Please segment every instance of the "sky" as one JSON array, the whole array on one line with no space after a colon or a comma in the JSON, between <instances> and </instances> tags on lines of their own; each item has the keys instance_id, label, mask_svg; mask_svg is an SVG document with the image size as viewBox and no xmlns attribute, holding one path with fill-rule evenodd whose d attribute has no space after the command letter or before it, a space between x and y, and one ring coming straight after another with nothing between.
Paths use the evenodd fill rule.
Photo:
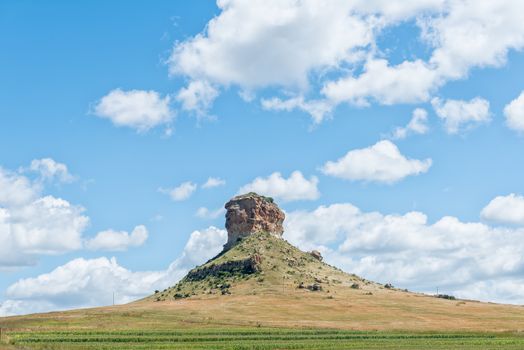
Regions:
<instances>
[{"instance_id":1,"label":"sky","mask_svg":"<svg viewBox=\"0 0 524 350\"><path fill-rule=\"evenodd\" d=\"M304 250L319 249L328 263L371 280L419 292L452 294L458 297L513 304L524 304L524 90L524 40L523 3L519 0L410 0L250 1L230 0L187 2L163 1L92 1L86 2L9 0L0 2L0 316L106 305L129 302L176 283L190 269L217 254L227 239L223 205L236 194L252 191L273 197L286 213L284 238Z\"/></svg>"}]
</instances>

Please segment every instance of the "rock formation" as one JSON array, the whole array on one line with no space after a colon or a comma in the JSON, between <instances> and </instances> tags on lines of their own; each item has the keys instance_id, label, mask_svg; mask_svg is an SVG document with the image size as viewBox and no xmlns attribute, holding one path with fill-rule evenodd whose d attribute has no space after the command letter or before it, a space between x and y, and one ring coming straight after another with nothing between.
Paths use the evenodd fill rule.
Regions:
<instances>
[{"instance_id":1,"label":"rock formation","mask_svg":"<svg viewBox=\"0 0 524 350\"><path fill-rule=\"evenodd\" d=\"M257 232L267 232L277 237L281 237L283 233L283 223L285 215L281 209L274 203L272 198L262 196L252 192L246 194L237 196L231 199L225 206L227 211L226 216L226 228L228 232L228 240L223 249L228 250L243 238Z\"/></svg>"},{"instance_id":2,"label":"rock formation","mask_svg":"<svg viewBox=\"0 0 524 350\"><path fill-rule=\"evenodd\" d=\"M313 250L308 253L316 259L320 261L323 261L323 258L321 254L318 250Z\"/></svg>"}]
</instances>

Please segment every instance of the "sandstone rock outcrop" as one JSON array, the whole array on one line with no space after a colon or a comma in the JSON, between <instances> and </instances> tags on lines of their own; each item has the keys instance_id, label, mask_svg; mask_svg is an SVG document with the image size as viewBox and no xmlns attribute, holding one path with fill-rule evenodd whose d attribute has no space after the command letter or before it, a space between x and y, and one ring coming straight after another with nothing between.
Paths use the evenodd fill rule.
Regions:
<instances>
[{"instance_id":1,"label":"sandstone rock outcrop","mask_svg":"<svg viewBox=\"0 0 524 350\"><path fill-rule=\"evenodd\" d=\"M320 261L324 260L323 259L322 255L321 254L318 250L313 250L308 253L316 259Z\"/></svg>"},{"instance_id":2,"label":"sandstone rock outcrop","mask_svg":"<svg viewBox=\"0 0 524 350\"><path fill-rule=\"evenodd\" d=\"M274 236L281 237L283 233L283 222L285 218L284 212L274 203L272 198L262 196L252 192L246 194L237 196L231 199L225 206L227 211L226 216L226 227L228 234L228 240L224 247L225 251L233 246L241 239L257 232L267 232L273 234Z\"/></svg>"},{"instance_id":3,"label":"sandstone rock outcrop","mask_svg":"<svg viewBox=\"0 0 524 350\"><path fill-rule=\"evenodd\" d=\"M238 274L251 274L259 271L259 268L262 258L256 254L246 259L230 261L220 264L213 264L210 266L203 268L191 270L184 278L188 281L197 281L202 280L210 276L222 276Z\"/></svg>"}]
</instances>

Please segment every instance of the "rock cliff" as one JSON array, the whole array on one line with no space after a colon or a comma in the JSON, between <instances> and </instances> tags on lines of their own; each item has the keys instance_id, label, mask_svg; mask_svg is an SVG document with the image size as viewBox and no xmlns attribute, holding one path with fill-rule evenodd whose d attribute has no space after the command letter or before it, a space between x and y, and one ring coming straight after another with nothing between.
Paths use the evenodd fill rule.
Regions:
<instances>
[{"instance_id":1,"label":"rock cliff","mask_svg":"<svg viewBox=\"0 0 524 350\"><path fill-rule=\"evenodd\" d=\"M255 193L251 192L246 194L237 196L231 199L225 206L227 211L226 216L226 228L228 232L228 240L223 249L228 250L243 238L258 232L267 232L277 237L281 237L283 233L283 222L285 218L284 212L274 203L272 198L261 196Z\"/></svg>"}]
</instances>

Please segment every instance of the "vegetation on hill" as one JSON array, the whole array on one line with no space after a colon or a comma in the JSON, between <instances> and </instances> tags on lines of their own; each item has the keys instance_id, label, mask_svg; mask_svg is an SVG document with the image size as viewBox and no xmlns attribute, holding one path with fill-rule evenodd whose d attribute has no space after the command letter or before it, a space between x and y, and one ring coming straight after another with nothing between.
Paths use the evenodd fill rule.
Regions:
<instances>
[{"instance_id":1,"label":"vegetation on hill","mask_svg":"<svg viewBox=\"0 0 524 350\"><path fill-rule=\"evenodd\" d=\"M268 233L260 232L245 238L231 249L223 252L214 258L190 271L182 280L173 287L157 293L150 298L155 301L163 301L198 296L203 297L207 296L233 294L241 295L275 293L291 289L303 289L328 294L341 288L361 289L360 293L370 292L382 286L363 279L355 275L350 275L321 261L310 254L302 251L290 244L286 241Z\"/></svg>"}]
</instances>

